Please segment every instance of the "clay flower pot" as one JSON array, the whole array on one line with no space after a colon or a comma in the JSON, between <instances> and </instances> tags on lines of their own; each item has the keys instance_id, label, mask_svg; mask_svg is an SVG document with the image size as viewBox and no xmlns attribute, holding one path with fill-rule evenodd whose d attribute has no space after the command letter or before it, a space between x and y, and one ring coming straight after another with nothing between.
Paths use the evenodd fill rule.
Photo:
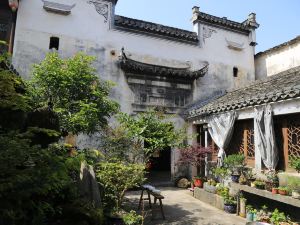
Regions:
<instances>
[{"instance_id":1,"label":"clay flower pot","mask_svg":"<svg viewBox=\"0 0 300 225\"><path fill-rule=\"evenodd\" d=\"M278 189L278 193L281 195L287 195L287 191L286 190L282 190Z\"/></svg>"},{"instance_id":2,"label":"clay flower pot","mask_svg":"<svg viewBox=\"0 0 300 225\"><path fill-rule=\"evenodd\" d=\"M278 194L278 189L276 188L272 188L272 194Z\"/></svg>"},{"instance_id":3,"label":"clay flower pot","mask_svg":"<svg viewBox=\"0 0 300 225\"><path fill-rule=\"evenodd\" d=\"M203 188L203 180L200 178L194 178L194 186L196 187Z\"/></svg>"}]
</instances>

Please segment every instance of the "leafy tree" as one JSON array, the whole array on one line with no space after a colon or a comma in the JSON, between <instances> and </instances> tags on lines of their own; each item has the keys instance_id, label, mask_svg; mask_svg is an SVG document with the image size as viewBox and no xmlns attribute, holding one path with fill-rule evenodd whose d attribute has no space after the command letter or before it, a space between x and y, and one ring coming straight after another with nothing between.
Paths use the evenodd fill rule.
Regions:
<instances>
[{"instance_id":1,"label":"leafy tree","mask_svg":"<svg viewBox=\"0 0 300 225\"><path fill-rule=\"evenodd\" d=\"M63 59L56 53L49 53L44 60L39 64L34 65L33 74L33 78L30 84L30 92L32 103L36 108L47 105L50 102L55 112L58 113L61 127L64 131L71 132L75 134L80 132L91 133L98 131L107 124L107 121L111 114L115 112L118 108L117 103L109 99L108 95L110 90L111 84L100 80L97 76L96 70L92 65L94 57L88 56L82 53L79 53L72 57L67 59Z\"/></svg>"},{"instance_id":2,"label":"leafy tree","mask_svg":"<svg viewBox=\"0 0 300 225\"><path fill-rule=\"evenodd\" d=\"M136 187L144 182L144 166L140 164L127 164L120 162L111 163L109 162L102 162L95 167L96 171L96 175L99 183L103 186L104 190L104 202L106 210L114 210L119 211L123 201L124 196L126 191L130 188Z\"/></svg>"},{"instance_id":3,"label":"leafy tree","mask_svg":"<svg viewBox=\"0 0 300 225\"><path fill-rule=\"evenodd\" d=\"M171 121L167 121L168 117L161 112L152 110L139 114L135 117L130 116L124 113L122 113L117 117L121 125L128 132L128 136L132 138L135 141L141 143L143 147L142 149L146 157L149 157L156 150L162 150L168 147L176 147L181 146L183 142L186 138L186 133L184 129L178 130L175 129L173 124Z\"/></svg>"}]
</instances>

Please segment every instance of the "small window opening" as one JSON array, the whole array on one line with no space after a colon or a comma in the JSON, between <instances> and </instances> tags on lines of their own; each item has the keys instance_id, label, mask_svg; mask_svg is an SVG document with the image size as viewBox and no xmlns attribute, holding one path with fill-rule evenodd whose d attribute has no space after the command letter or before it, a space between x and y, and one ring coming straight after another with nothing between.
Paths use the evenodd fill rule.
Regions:
<instances>
[{"instance_id":1,"label":"small window opening","mask_svg":"<svg viewBox=\"0 0 300 225\"><path fill-rule=\"evenodd\" d=\"M237 67L233 67L233 76L236 77L238 76L238 68Z\"/></svg>"},{"instance_id":2,"label":"small window opening","mask_svg":"<svg viewBox=\"0 0 300 225\"><path fill-rule=\"evenodd\" d=\"M57 50L59 49L59 38L57 37L50 37L50 40L49 49L53 49L53 48Z\"/></svg>"}]
</instances>

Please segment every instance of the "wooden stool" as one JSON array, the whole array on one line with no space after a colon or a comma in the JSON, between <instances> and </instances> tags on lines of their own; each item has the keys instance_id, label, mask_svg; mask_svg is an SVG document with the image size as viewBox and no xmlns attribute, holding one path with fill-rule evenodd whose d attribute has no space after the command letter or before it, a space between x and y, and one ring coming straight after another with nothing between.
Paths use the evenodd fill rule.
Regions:
<instances>
[{"instance_id":1,"label":"wooden stool","mask_svg":"<svg viewBox=\"0 0 300 225\"><path fill-rule=\"evenodd\" d=\"M144 188L145 187L141 187L142 189L142 190L139 202L138 211L141 207L141 206L143 200L148 200L149 202L149 207L152 208L150 194L149 190ZM147 198L143 198L144 191L148 192L147 193L148 198L147 196Z\"/></svg>"},{"instance_id":2,"label":"wooden stool","mask_svg":"<svg viewBox=\"0 0 300 225\"><path fill-rule=\"evenodd\" d=\"M157 210L160 210L161 213L164 220L165 220L165 217L163 209L162 199L164 199L164 196L161 195L156 193L151 192L151 193L154 197L154 204L152 205L156 205L157 199L159 200L159 207L161 207ZM153 216L153 211L156 210L156 208L155 210L153 206L152 208L152 218Z\"/></svg>"}]
</instances>

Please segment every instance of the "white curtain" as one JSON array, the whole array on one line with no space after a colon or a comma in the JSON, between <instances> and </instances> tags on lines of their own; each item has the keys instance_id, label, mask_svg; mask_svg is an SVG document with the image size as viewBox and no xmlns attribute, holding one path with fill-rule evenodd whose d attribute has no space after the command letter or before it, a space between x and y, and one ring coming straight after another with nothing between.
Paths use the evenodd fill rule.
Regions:
<instances>
[{"instance_id":1,"label":"white curtain","mask_svg":"<svg viewBox=\"0 0 300 225\"><path fill-rule=\"evenodd\" d=\"M236 112L234 111L214 116L213 117L208 119L208 123L209 125L208 129L211 136L216 145L219 147L218 158L218 166L222 166L224 158L226 157L225 150L224 150L228 145L232 136L233 131L234 127L234 123L236 118Z\"/></svg>"},{"instance_id":2,"label":"white curtain","mask_svg":"<svg viewBox=\"0 0 300 225\"><path fill-rule=\"evenodd\" d=\"M255 136L255 146L259 151L261 155L263 162L268 169L275 169L277 165L279 157L278 156L278 150L275 141L275 135L274 130L272 113L272 109L270 105L267 105L267 106L260 109L255 108L254 123L256 135Z\"/></svg>"}]
</instances>

